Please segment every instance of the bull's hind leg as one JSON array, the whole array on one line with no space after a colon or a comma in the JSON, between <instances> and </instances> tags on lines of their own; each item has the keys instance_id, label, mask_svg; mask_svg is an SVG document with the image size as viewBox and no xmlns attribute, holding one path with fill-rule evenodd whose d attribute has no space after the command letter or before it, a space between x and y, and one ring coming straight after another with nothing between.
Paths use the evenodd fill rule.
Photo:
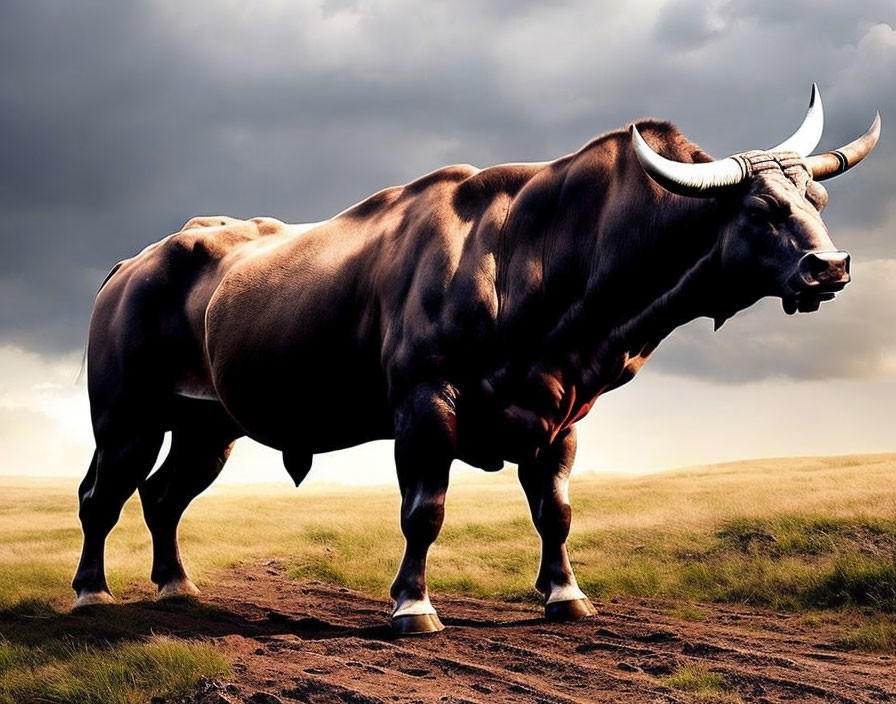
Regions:
<instances>
[{"instance_id":1,"label":"bull's hind leg","mask_svg":"<svg viewBox=\"0 0 896 704\"><path fill-rule=\"evenodd\" d=\"M417 393L397 414L395 456L401 494L401 526L406 542L404 556L390 592L395 604L391 622L397 634L431 633L442 630L443 626L429 600L425 574L428 550L437 537L443 522L445 497L448 485L449 468L454 455L453 414L442 399L430 391L426 390Z\"/></svg>"},{"instance_id":2,"label":"bull's hind leg","mask_svg":"<svg viewBox=\"0 0 896 704\"><path fill-rule=\"evenodd\" d=\"M185 419L176 425L172 431L171 449L161 467L140 485L139 490L146 524L152 534L153 550L152 580L158 587L160 597L195 596L200 592L187 575L182 564L177 535L178 525L183 513L192 500L208 487L217 478L229 455L235 439L242 434L217 403L202 401L196 401L184 405L190 406L180 415Z\"/></svg>"},{"instance_id":3,"label":"bull's hind leg","mask_svg":"<svg viewBox=\"0 0 896 704\"><path fill-rule=\"evenodd\" d=\"M586 596L579 588L568 558L566 543L570 527L571 511L568 499L568 481L576 450L575 428L570 428L557 437L553 444L541 452L536 460L520 464L519 477L529 503L534 524L542 539L542 555L536 588L545 595L545 615L550 620L579 620L595 613L594 607Z\"/></svg>"},{"instance_id":4,"label":"bull's hind leg","mask_svg":"<svg viewBox=\"0 0 896 704\"><path fill-rule=\"evenodd\" d=\"M106 538L118 520L123 506L149 472L155 460L162 442L162 431L146 432L127 441L108 434L98 435L97 448L87 473L79 489L80 508L79 513L84 536L81 558L72 584L77 596L75 606L82 606L113 601L105 578L104 555Z\"/></svg>"}]
</instances>

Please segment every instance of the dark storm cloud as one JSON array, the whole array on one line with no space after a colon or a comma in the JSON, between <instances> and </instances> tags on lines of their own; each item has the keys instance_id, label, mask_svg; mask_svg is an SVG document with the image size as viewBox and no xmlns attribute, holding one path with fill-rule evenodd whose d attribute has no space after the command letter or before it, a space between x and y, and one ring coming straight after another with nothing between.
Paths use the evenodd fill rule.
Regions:
<instances>
[{"instance_id":1,"label":"dark storm cloud","mask_svg":"<svg viewBox=\"0 0 896 704\"><path fill-rule=\"evenodd\" d=\"M676 50L693 50L720 36L723 28L718 13L719 9L718 4L701 0L671 0L659 11L655 32L658 40Z\"/></svg>"},{"instance_id":2,"label":"dark storm cloud","mask_svg":"<svg viewBox=\"0 0 896 704\"><path fill-rule=\"evenodd\" d=\"M395 0L377 5L341 0L318 4L164 3L6 3L0 11L0 265L0 340L46 351L68 350L81 344L94 290L110 265L178 227L193 214L272 215L297 222L323 219L381 187L401 182L448 162L480 164L555 157L576 149L593 135L647 114L669 118L716 155L773 144L787 136L801 121L811 81L821 83L828 124L821 147L833 148L862 132L878 107L884 116L885 137L866 165L830 183L831 203L825 217L834 235L848 229L851 241L838 241L860 259L896 257L885 222L894 217L896 141L887 139L888 115L896 116L896 18L891 2L674 2L599 6L589 2L414 3ZM699 342L685 332L656 364L698 373ZM714 371L719 378L746 379L762 374L760 361L749 357L736 369ZM779 324L759 311L756 335ZM857 348L846 348L839 368L852 370Z\"/></svg>"}]
</instances>

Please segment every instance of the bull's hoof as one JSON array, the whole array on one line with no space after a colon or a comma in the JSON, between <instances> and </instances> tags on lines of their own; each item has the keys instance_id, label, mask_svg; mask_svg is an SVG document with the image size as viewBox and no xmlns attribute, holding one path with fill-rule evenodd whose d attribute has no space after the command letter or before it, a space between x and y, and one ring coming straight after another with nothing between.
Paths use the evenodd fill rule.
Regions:
<instances>
[{"instance_id":1,"label":"bull's hoof","mask_svg":"<svg viewBox=\"0 0 896 704\"><path fill-rule=\"evenodd\" d=\"M172 580L160 586L157 598L161 600L165 599L189 597L196 597L201 593L196 586L189 578L182 578L184 579Z\"/></svg>"},{"instance_id":2,"label":"bull's hoof","mask_svg":"<svg viewBox=\"0 0 896 704\"><path fill-rule=\"evenodd\" d=\"M84 592L77 595L73 608L76 609L94 605L114 603L115 599L108 591L98 591L96 592Z\"/></svg>"},{"instance_id":3,"label":"bull's hoof","mask_svg":"<svg viewBox=\"0 0 896 704\"><path fill-rule=\"evenodd\" d=\"M395 634L401 636L435 633L444 630L444 626L436 613L427 613L425 614L413 614L397 616L392 618L392 629Z\"/></svg>"},{"instance_id":4,"label":"bull's hoof","mask_svg":"<svg viewBox=\"0 0 896 704\"><path fill-rule=\"evenodd\" d=\"M578 621L596 614L596 610L589 598L582 598L572 600L558 601L546 604L545 609L546 620L558 622L563 622Z\"/></svg>"}]
</instances>

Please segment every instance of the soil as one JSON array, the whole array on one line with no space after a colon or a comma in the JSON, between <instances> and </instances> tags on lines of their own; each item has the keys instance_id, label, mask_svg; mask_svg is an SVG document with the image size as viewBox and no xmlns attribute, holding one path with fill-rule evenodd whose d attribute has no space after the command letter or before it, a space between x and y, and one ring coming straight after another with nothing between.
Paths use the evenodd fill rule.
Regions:
<instances>
[{"instance_id":1,"label":"soil","mask_svg":"<svg viewBox=\"0 0 896 704\"><path fill-rule=\"evenodd\" d=\"M463 703L529 702L566 704L602 702L707 702L706 698L665 687L661 679L682 665L695 662L724 677L720 701L770 702L896 702L896 657L850 650L836 645L839 632L828 626L809 626L797 615L718 605L699 605L703 620L685 620L669 615L670 603L630 600L596 603L597 615L574 624L547 623L536 606L432 595L446 629L440 634L395 638L388 627L389 603L351 590L315 583L297 583L284 578L277 564L267 564L232 572L205 594L204 602L236 619L237 629L214 637L221 648L235 658L235 675L231 684L204 683L205 691L195 698L219 704L245 701L261 704L281 702L372 704L383 702Z\"/></svg>"},{"instance_id":2,"label":"soil","mask_svg":"<svg viewBox=\"0 0 896 704\"><path fill-rule=\"evenodd\" d=\"M701 604L696 608L701 620L687 620L670 615L676 604L645 600L596 601L597 615L578 623L547 623L537 606L432 595L447 630L437 634L396 638L389 629L390 604L386 600L315 582L297 582L286 577L280 565L270 562L229 570L204 591L201 602L171 600L156 602L137 592L124 595L123 603L40 619L25 613L4 624L6 630L34 639L63 637L109 641L165 633L212 642L234 661L233 674L226 682L202 681L194 696L177 704L291 704L468 703L531 702L557 704L605 702L896 702L896 657L852 650L836 645L841 631L830 625L810 625L798 615L731 606ZM724 678L721 693L709 698L664 686L663 678L687 663L702 665Z\"/></svg>"}]
</instances>

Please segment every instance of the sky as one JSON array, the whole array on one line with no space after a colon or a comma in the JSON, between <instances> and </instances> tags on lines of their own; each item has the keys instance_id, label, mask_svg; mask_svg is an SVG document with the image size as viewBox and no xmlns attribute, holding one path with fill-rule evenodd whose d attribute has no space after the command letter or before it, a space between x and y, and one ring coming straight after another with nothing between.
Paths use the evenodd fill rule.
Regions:
<instances>
[{"instance_id":1,"label":"sky","mask_svg":"<svg viewBox=\"0 0 896 704\"><path fill-rule=\"evenodd\" d=\"M700 319L672 333L634 382L602 398L580 426L579 470L631 472L752 457L896 450L896 137L896 11L895 0L675 0L632 3L581 1L411 2L407 0L252 3L222 0L114 3L13 0L0 6L0 437L4 474L82 475L93 450L84 383L75 383L95 290L113 263L176 230L193 215L273 216L292 223L323 220L384 186L403 183L440 166L552 159L575 150L594 136L645 116L669 119L716 157L782 142L802 122L813 80L820 86L827 122L819 149L834 149L864 132L879 109L884 135L871 157L848 174L826 182L831 200L824 217L836 245L853 253L853 284L816 314L785 317L778 301L763 301L713 333L711 321ZM384 442L316 458L312 479L369 483L392 481L391 445ZM288 480L277 454L243 439L224 474L228 480Z\"/></svg>"}]
</instances>

